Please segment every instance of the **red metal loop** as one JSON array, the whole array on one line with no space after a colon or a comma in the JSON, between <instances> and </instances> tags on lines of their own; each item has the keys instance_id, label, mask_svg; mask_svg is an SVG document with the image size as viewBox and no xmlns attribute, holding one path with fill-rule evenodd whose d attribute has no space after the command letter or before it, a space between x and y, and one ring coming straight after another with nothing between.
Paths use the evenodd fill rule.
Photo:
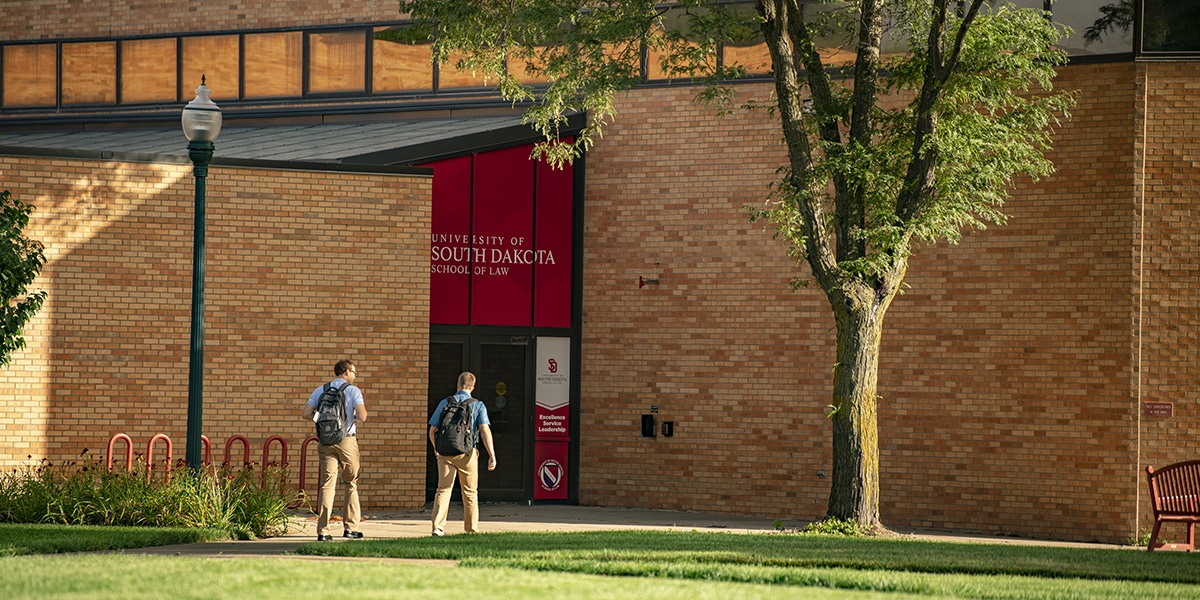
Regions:
<instances>
[{"instance_id":1,"label":"red metal loop","mask_svg":"<svg viewBox=\"0 0 1200 600\"><path fill-rule=\"evenodd\" d=\"M306 494L306 476L308 463L307 456L309 445L318 442L317 436L310 436L302 443L300 455L299 466L298 490L301 496L287 508L293 509L299 508L302 503Z\"/></svg>"},{"instance_id":2,"label":"red metal loop","mask_svg":"<svg viewBox=\"0 0 1200 600\"><path fill-rule=\"evenodd\" d=\"M133 443L130 437L123 433L117 433L111 437L107 447L106 467L109 472L112 472L113 458L113 454L115 443L119 440L125 441L126 447L126 473L132 471L133 463Z\"/></svg>"},{"instance_id":3,"label":"red metal loop","mask_svg":"<svg viewBox=\"0 0 1200 600\"><path fill-rule=\"evenodd\" d=\"M250 463L250 445L248 439L244 436L239 434L230 437L226 442L224 457L224 462L227 464L231 464L231 452L234 441L239 441L243 444L244 452L244 465Z\"/></svg>"},{"instance_id":4,"label":"red metal loop","mask_svg":"<svg viewBox=\"0 0 1200 600\"><path fill-rule=\"evenodd\" d=\"M201 441L203 445L204 449L202 464L207 465L211 465L212 461L211 444L210 440L207 436L201 435Z\"/></svg>"},{"instance_id":5,"label":"red metal loop","mask_svg":"<svg viewBox=\"0 0 1200 600\"><path fill-rule=\"evenodd\" d=\"M172 443L169 437L164 434L155 434L148 442L146 455L147 467L147 482L151 482L154 468L153 451L155 443L160 440L164 441L166 446L166 457L165 461L166 469L166 480L170 481L172 466Z\"/></svg>"},{"instance_id":6,"label":"red metal loop","mask_svg":"<svg viewBox=\"0 0 1200 600\"><path fill-rule=\"evenodd\" d=\"M288 453L286 440L281 436L276 435L268 438L264 443L263 447L262 470L262 488L266 489L267 482L270 447L274 442L278 442L281 450L281 458L280 465L284 475L283 479L281 482L281 488L286 488L286 469L288 465Z\"/></svg>"}]
</instances>

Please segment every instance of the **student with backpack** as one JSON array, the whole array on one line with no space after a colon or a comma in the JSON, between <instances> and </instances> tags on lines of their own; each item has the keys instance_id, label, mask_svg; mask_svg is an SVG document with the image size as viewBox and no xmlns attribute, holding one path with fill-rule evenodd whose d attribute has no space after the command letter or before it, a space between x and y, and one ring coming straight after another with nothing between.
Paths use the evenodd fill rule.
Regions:
<instances>
[{"instance_id":1,"label":"student with backpack","mask_svg":"<svg viewBox=\"0 0 1200 600\"><path fill-rule=\"evenodd\" d=\"M368 419L361 390L354 385L357 373L355 362L344 358L334 365L335 378L329 383L315 388L302 411L302 418L315 422L318 440L319 478L317 541L333 541L329 529L338 476L346 485L344 529L343 537L356 539L364 537L358 529L361 513L357 485L360 464L358 444L356 439L357 427Z\"/></svg>"},{"instance_id":2,"label":"student with backpack","mask_svg":"<svg viewBox=\"0 0 1200 600\"><path fill-rule=\"evenodd\" d=\"M428 437L433 446L438 466L438 486L434 501L432 520L432 536L443 536L449 509L449 504L455 480L459 481L464 509L464 532L478 533L478 442L482 441L488 454L487 471L493 471L497 466L487 410L483 403L471 396L477 379L471 372L464 372L458 377L457 393L440 401L428 422L429 426Z\"/></svg>"}]
</instances>

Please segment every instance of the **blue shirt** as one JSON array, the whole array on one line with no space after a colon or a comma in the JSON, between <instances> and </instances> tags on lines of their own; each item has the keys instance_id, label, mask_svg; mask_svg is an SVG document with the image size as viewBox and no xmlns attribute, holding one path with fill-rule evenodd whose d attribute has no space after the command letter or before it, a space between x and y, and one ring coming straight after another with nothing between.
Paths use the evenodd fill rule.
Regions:
<instances>
[{"instance_id":1,"label":"blue shirt","mask_svg":"<svg viewBox=\"0 0 1200 600\"><path fill-rule=\"evenodd\" d=\"M349 385L343 390L345 399L347 414L350 420L348 435L356 435L356 424L354 421L355 407L360 404L364 404L363 396L361 390L355 386ZM324 391L325 387L323 385L316 388L309 398L307 404L315 409L318 406L320 397ZM348 383L343 378L337 377L329 385L340 389ZM314 422L318 416L314 414Z\"/></svg>"},{"instance_id":2,"label":"blue shirt","mask_svg":"<svg viewBox=\"0 0 1200 600\"><path fill-rule=\"evenodd\" d=\"M481 400L477 399L469 404L472 410L474 426L474 434L477 448L481 437L479 431L481 425L491 425L486 408ZM429 420L428 424L433 427L439 427L442 413L448 403L448 399L444 398L438 404ZM470 397L470 393L464 391L460 391L455 393L453 397L460 401Z\"/></svg>"}]
</instances>

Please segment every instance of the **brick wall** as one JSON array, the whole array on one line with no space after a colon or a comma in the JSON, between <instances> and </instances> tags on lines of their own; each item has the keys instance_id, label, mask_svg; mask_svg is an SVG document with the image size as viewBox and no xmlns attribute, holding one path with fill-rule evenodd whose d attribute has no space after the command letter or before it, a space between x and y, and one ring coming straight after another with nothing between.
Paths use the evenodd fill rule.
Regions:
<instances>
[{"instance_id":1,"label":"brick wall","mask_svg":"<svg viewBox=\"0 0 1200 600\"><path fill-rule=\"evenodd\" d=\"M4 2L4 19L0 20L0 40L9 41L152 35L324 25L356 24L399 20L398 4L384 0L365 2L320 0L300 2L279 0L244 0L218 3L198 2L148 2L133 0L40 0L36 2Z\"/></svg>"},{"instance_id":2,"label":"brick wall","mask_svg":"<svg viewBox=\"0 0 1200 600\"><path fill-rule=\"evenodd\" d=\"M957 247L944 244L919 249L909 266L909 291L897 300L889 316L881 364L880 393L891 402L881 403L882 511L886 523L1031 536L1124 541L1135 534L1138 481L1134 425L1132 324L1135 312L1133 252L1137 228L1133 191L1134 70L1131 63L1067 67L1055 82L1056 88L1081 92L1072 119L1058 131L1051 155L1058 173L1035 184L1019 181L1005 207L1008 224L966 234Z\"/></svg>"},{"instance_id":3,"label":"brick wall","mask_svg":"<svg viewBox=\"0 0 1200 600\"><path fill-rule=\"evenodd\" d=\"M588 155L585 218L582 347L580 502L587 504L744 513L787 518L815 519L823 512L829 489L816 473L830 464L829 428L821 410L829 403L830 368L834 359L832 318L818 287L791 293L787 281L798 272L783 246L760 224L749 223L747 206L761 206L785 154L777 124L765 111L739 112L717 121L710 109L691 103L696 88L674 87L633 91L619 98L617 121ZM659 405L658 419L675 421L675 437L639 438L640 415L649 413L652 405ZM739 99L766 98L768 85L739 86ZM638 289L638 276L659 281Z\"/></svg>"},{"instance_id":4,"label":"brick wall","mask_svg":"<svg viewBox=\"0 0 1200 600\"><path fill-rule=\"evenodd\" d=\"M220 463L227 438L238 433L250 438L254 462L262 461L262 445L269 435L281 435L289 442L290 462L298 463L300 443L313 429L298 417L311 390L332 378L333 363L344 356L355 360L371 418L361 431L364 507L411 508L424 504L424 424L428 337L428 239L430 178L421 176L268 170L217 166L210 169L207 197L204 429ZM173 440L175 458L184 457L187 413L194 182L190 166L0 156L0 185L37 207L27 234L45 243L47 262L36 284L50 292L45 306L25 332L28 345L0 375L0 465L7 469L34 459L69 460L84 452L102 458L110 435L128 433L140 455L152 434L165 433ZM315 456L310 456L308 482L316 481ZM166 447L158 445L154 454L161 459Z\"/></svg>"},{"instance_id":5,"label":"brick wall","mask_svg":"<svg viewBox=\"0 0 1200 600\"><path fill-rule=\"evenodd\" d=\"M1143 285L1142 338L1140 348L1143 366L1139 389L1134 395L1144 401L1173 403L1173 418L1149 417L1136 414L1142 459L1137 474L1142 492L1143 515L1147 515L1144 466L1160 467L1176 462L1200 458L1200 248L1200 230L1196 225L1200 209L1200 106L1195 99L1200 90L1200 63L1140 63L1137 78L1136 105L1145 104L1145 120L1137 125L1146 153L1144 187L1135 190L1135 204L1145 206L1144 250L1134 268L1144 269ZM1179 539L1180 529L1172 529L1169 533ZM1133 151L1140 159L1141 143ZM1143 517L1142 528L1150 523Z\"/></svg>"},{"instance_id":6,"label":"brick wall","mask_svg":"<svg viewBox=\"0 0 1200 600\"><path fill-rule=\"evenodd\" d=\"M1018 182L1006 207L1009 224L967 234L960 244L920 247L912 260L907 289L889 312L880 367L881 514L888 525L1071 539L1126 541L1147 523L1138 442L1137 317L1136 70L1132 63L1066 67L1055 85L1080 92L1080 103L1056 137L1057 174L1038 183ZM787 281L808 271L791 265L781 244L759 225L749 223L744 206L760 204L784 157L776 121L760 111L716 120L708 109L692 104L693 89L642 89L621 97L617 121L589 156L585 248L580 499L582 503L757 514L782 518L819 519L827 506L830 430L822 411L829 401L834 327L824 296L816 286L790 294ZM1176 262L1169 303L1180 308L1154 334L1172 339L1149 344L1175 362L1147 355L1147 372L1165 395L1178 394L1194 381L1195 324L1187 322L1196 298L1186 265L1195 261L1195 241L1181 236L1194 184L1194 125L1182 125L1197 78L1185 65L1154 65L1174 78L1157 77L1171 110L1150 109L1161 155L1150 162L1172 175L1160 184L1176 206L1163 222L1162 250ZM1194 447L1198 422L1192 408L1176 404L1176 419L1143 426L1142 455L1153 455L1148 430L1157 426L1173 448ZM639 439L639 419L656 403L660 420L676 420L675 438ZM742 86L743 97L765 97L767 86ZM637 276L659 277L660 285L637 289ZM1189 451L1176 448L1163 463L1181 459Z\"/></svg>"}]
</instances>

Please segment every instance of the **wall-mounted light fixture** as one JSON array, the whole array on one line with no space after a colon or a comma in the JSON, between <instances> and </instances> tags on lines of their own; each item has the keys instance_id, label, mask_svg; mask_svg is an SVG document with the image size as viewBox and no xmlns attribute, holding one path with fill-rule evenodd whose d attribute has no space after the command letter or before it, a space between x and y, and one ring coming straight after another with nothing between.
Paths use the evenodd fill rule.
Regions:
<instances>
[{"instance_id":1,"label":"wall-mounted light fixture","mask_svg":"<svg viewBox=\"0 0 1200 600\"><path fill-rule=\"evenodd\" d=\"M638 281L638 288L640 289L648 285L653 285L657 286L659 283L659 279L655 278L651 279L644 278L643 276L639 276Z\"/></svg>"},{"instance_id":2,"label":"wall-mounted light fixture","mask_svg":"<svg viewBox=\"0 0 1200 600\"><path fill-rule=\"evenodd\" d=\"M815 110L813 106L813 99L811 97L802 99L802 113L806 115L810 115L815 114Z\"/></svg>"}]
</instances>

